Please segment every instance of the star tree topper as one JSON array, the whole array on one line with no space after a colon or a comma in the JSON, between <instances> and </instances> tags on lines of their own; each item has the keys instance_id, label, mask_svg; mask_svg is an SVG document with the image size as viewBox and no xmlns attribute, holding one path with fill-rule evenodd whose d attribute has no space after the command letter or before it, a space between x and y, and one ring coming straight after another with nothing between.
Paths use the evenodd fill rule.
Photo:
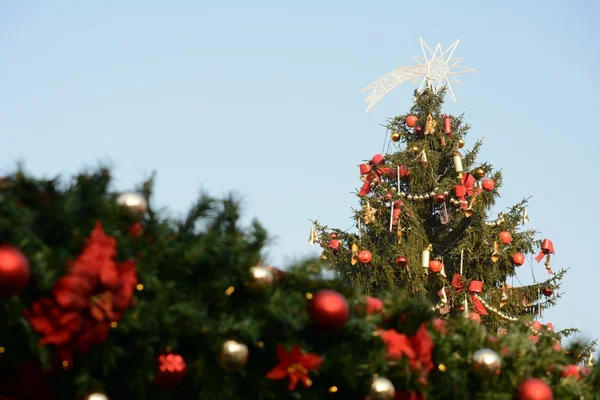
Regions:
<instances>
[{"instance_id":1,"label":"star tree topper","mask_svg":"<svg viewBox=\"0 0 600 400\"><path fill-rule=\"evenodd\" d=\"M396 87L407 81L412 80L412 83L420 83L420 91L426 86L436 93L443 87L447 87L447 94L454 102L456 100L450 83L461 84L456 75L475 71L474 69L458 66L458 64L463 58L452 58L454 51L461 40L457 40L443 52L439 43L433 52L422 38L419 38L423 53L423 57L414 57L418 64L414 66L399 67L394 71L387 74L378 79L366 87L363 91L371 91L366 99L365 103L369 103L366 112L367 112L380 100L388 93Z\"/></svg>"}]
</instances>

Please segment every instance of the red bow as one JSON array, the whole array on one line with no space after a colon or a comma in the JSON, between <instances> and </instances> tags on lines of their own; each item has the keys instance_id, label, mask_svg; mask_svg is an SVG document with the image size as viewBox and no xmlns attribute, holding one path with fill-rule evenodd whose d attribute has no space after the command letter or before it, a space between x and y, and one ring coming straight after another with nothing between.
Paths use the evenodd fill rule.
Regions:
<instances>
[{"instance_id":1,"label":"red bow","mask_svg":"<svg viewBox=\"0 0 600 400\"><path fill-rule=\"evenodd\" d=\"M481 302L477 297L478 294L481 293L482 289L483 281L469 281L467 289L471 297L471 302L473 303L473 307L474 311L481 315L488 315L487 311ZM456 293L461 293L464 288L465 288L466 284L460 274L455 274L452 279L451 284L455 289Z\"/></svg>"},{"instance_id":2,"label":"red bow","mask_svg":"<svg viewBox=\"0 0 600 400\"><path fill-rule=\"evenodd\" d=\"M365 181L360 191L360 195L363 196L371 192L371 183L374 181L381 182L381 176L388 176L392 177L396 175L394 169L382 167L385 161L381 155L378 154L373 157L372 161L368 164L361 164L360 167L361 174L366 175Z\"/></svg>"},{"instance_id":3,"label":"red bow","mask_svg":"<svg viewBox=\"0 0 600 400\"><path fill-rule=\"evenodd\" d=\"M553 273L550 267L550 255L555 253L554 247L552 241L549 239L545 239L542 241L540 253L535 257L535 260L539 263L546 255L547 259L545 263L546 268L550 274L554 274Z\"/></svg>"},{"instance_id":4,"label":"red bow","mask_svg":"<svg viewBox=\"0 0 600 400\"><path fill-rule=\"evenodd\" d=\"M470 173L466 173L460 178L461 184L455 186L455 194L457 199L461 201L461 208L467 208L466 196L476 196L481 193L481 189L474 190L473 186L477 179Z\"/></svg>"}]
</instances>

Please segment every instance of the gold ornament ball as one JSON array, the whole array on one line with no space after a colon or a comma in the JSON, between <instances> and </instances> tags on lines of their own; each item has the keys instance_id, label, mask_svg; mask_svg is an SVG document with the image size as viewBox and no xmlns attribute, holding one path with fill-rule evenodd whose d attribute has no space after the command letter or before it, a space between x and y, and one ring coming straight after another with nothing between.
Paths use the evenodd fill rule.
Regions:
<instances>
[{"instance_id":1,"label":"gold ornament ball","mask_svg":"<svg viewBox=\"0 0 600 400\"><path fill-rule=\"evenodd\" d=\"M483 179L481 178L485 177L485 172L482 168L478 168L475 172L475 175L477 179Z\"/></svg>"},{"instance_id":2,"label":"gold ornament ball","mask_svg":"<svg viewBox=\"0 0 600 400\"><path fill-rule=\"evenodd\" d=\"M391 135L391 140L394 142L399 142L401 138L401 136L399 132L393 132Z\"/></svg>"},{"instance_id":3,"label":"gold ornament ball","mask_svg":"<svg viewBox=\"0 0 600 400\"><path fill-rule=\"evenodd\" d=\"M477 351L473 354L472 360L474 369L478 375L485 377L500 375L502 361L500 356L496 352L488 348L484 348Z\"/></svg>"},{"instance_id":4,"label":"gold ornament ball","mask_svg":"<svg viewBox=\"0 0 600 400\"><path fill-rule=\"evenodd\" d=\"M369 392L368 400L393 400L396 394L395 387L389 379L382 377L378 377L373 380Z\"/></svg>"},{"instance_id":5,"label":"gold ornament ball","mask_svg":"<svg viewBox=\"0 0 600 400\"><path fill-rule=\"evenodd\" d=\"M121 193L117 198L116 202L119 206L123 207L133 216L137 218L143 218L143 217L147 210L148 206L147 202L141 194L133 192Z\"/></svg>"},{"instance_id":6,"label":"gold ornament ball","mask_svg":"<svg viewBox=\"0 0 600 400\"><path fill-rule=\"evenodd\" d=\"M219 364L224 371L232 372L237 371L244 367L248 361L249 357L249 352L247 346L234 340L228 340L223 343L219 357Z\"/></svg>"},{"instance_id":7,"label":"gold ornament ball","mask_svg":"<svg viewBox=\"0 0 600 400\"><path fill-rule=\"evenodd\" d=\"M327 255L324 253L322 253L320 257L321 260L323 261L327 260Z\"/></svg>"},{"instance_id":8,"label":"gold ornament ball","mask_svg":"<svg viewBox=\"0 0 600 400\"><path fill-rule=\"evenodd\" d=\"M465 143L463 139L459 139L458 142L458 148L463 148L465 144Z\"/></svg>"},{"instance_id":9,"label":"gold ornament ball","mask_svg":"<svg viewBox=\"0 0 600 400\"><path fill-rule=\"evenodd\" d=\"M271 271L268 267L264 266L255 266L250 268L251 279L248 283L248 287L255 292L263 292L269 289L272 285L274 280L273 275Z\"/></svg>"},{"instance_id":10,"label":"gold ornament ball","mask_svg":"<svg viewBox=\"0 0 600 400\"><path fill-rule=\"evenodd\" d=\"M415 155L417 155L419 153L419 149L418 146L413 146L410 150L411 153Z\"/></svg>"}]
</instances>

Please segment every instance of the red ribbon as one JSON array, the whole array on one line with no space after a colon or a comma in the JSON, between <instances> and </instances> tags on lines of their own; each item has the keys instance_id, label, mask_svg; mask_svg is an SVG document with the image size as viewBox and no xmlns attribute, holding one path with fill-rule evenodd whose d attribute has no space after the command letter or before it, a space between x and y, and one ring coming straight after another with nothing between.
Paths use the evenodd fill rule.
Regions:
<instances>
[{"instance_id":1,"label":"red ribbon","mask_svg":"<svg viewBox=\"0 0 600 400\"><path fill-rule=\"evenodd\" d=\"M396 172L394 169L390 168L382 167L385 162L381 155L377 154L373 158L370 164L361 164L360 166L361 172L367 171L365 181L360 191L360 196L364 196L371 192L371 183L374 181L380 182L382 176L387 176L394 177ZM372 167L369 172L369 166Z\"/></svg>"},{"instance_id":2,"label":"red ribbon","mask_svg":"<svg viewBox=\"0 0 600 400\"><path fill-rule=\"evenodd\" d=\"M481 302L477 297L477 293L481 293L483 282L481 281L469 281L467 290L471 296L471 301L473 306L473 310L477 313L481 315L488 315L487 311ZM462 278L461 274L455 274L452 279L451 284L455 289L456 293L461 293L466 285Z\"/></svg>"}]
</instances>

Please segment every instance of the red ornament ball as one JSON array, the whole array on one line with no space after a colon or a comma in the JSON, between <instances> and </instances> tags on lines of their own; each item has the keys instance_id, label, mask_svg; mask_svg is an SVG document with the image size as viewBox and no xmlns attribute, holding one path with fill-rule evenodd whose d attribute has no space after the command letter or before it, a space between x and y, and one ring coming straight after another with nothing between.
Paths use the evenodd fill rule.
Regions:
<instances>
[{"instance_id":1,"label":"red ornament ball","mask_svg":"<svg viewBox=\"0 0 600 400\"><path fill-rule=\"evenodd\" d=\"M490 179L487 179L482 181L482 187L484 191L488 191L489 192L493 190L495 186L495 185L494 181Z\"/></svg>"},{"instance_id":2,"label":"red ornament ball","mask_svg":"<svg viewBox=\"0 0 600 400\"><path fill-rule=\"evenodd\" d=\"M446 200L446 196L443 194L437 194L434 199L435 203L440 204L444 203Z\"/></svg>"},{"instance_id":3,"label":"red ornament ball","mask_svg":"<svg viewBox=\"0 0 600 400\"><path fill-rule=\"evenodd\" d=\"M396 264L401 267L404 268L408 266L408 261L406 257L402 256L398 256L396 259Z\"/></svg>"},{"instance_id":4,"label":"red ornament ball","mask_svg":"<svg viewBox=\"0 0 600 400\"><path fill-rule=\"evenodd\" d=\"M331 250L335 252L338 251L341 245L341 244L340 240L336 239L332 239L329 243L329 247Z\"/></svg>"},{"instance_id":5,"label":"red ornament ball","mask_svg":"<svg viewBox=\"0 0 600 400\"><path fill-rule=\"evenodd\" d=\"M582 379L583 377L581 374L581 369L579 365L570 364L570 365L565 366L562 371L561 376L564 378L572 377L578 380Z\"/></svg>"},{"instance_id":6,"label":"red ornament ball","mask_svg":"<svg viewBox=\"0 0 600 400\"><path fill-rule=\"evenodd\" d=\"M528 378L521 383L518 387L517 392L518 392L517 399L520 400L552 400L554 399L552 391L550 387L543 381L539 379L535 378Z\"/></svg>"},{"instance_id":7,"label":"red ornament ball","mask_svg":"<svg viewBox=\"0 0 600 400\"><path fill-rule=\"evenodd\" d=\"M161 354L158 358L158 370L155 379L155 383L160 388L167 389L172 388L180 384L185 377L187 370L187 366L185 361L181 355L173 353L169 353L165 354Z\"/></svg>"},{"instance_id":8,"label":"red ornament ball","mask_svg":"<svg viewBox=\"0 0 600 400\"><path fill-rule=\"evenodd\" d=\"M478 323L482 322L481 321L481 315L475 312L471 312L469 315L469 319Z\"/></svg>"},{"instance_id":9,"label":"red ornament ball","mask_svg":"<svg viewBox=\"0 0 600 400\"><path fill-rule=\"evenodd\" d=\"M542 292L544 296L549 297L553 294L553 289L549 287L545 287Z\"/></svg>"},{"instance_id":10,"label":"red ornament ball","mask_svg":"<svg viewBox=\"0 0 600 400\"><path fill-rule=\"evenodd\" d=\"M383 301L377 298L369 296L365 296L366 309L366 313L370 315L376 314L380 313L383 309Z\"/></svg>"},{"instance_id":11,"label":"red ornament ball","mask_svg":"<svg viewBox=\"0 0 600 400\"><path fill-rule=\"evenodd\" d=\"M501 242L502 243L506 245L511 243L510 242L512 241L512 237L510 233L506 231L502 231L504 232L500 232L498 236Z\"/></svg>"},{"instance_id":12,"label":"red ornament ball","mask_svg":"<svg viewBox=\"0 0 600 400\"><path fill-rule=\"evenodd\" d=\"M416 136L419 136L423 134L423 127L421 126L418 126L414 127L413 131Z\"/></svg>"},{"instance_id":13,"label":"red ornament ball","mask_svg":"<svg viewBox=\"0 0 600 400\"><path fill-rule=\"evenodd\" d=\"M520 266L524 264L525 260L525 256L521 253L515 253L512 258L514 266Z\"/></svg>"},{"instance_id":14,"label":"red ornament ball","mask_svg":"<svg viewBox=\"0 0 600 400\"><path fill-rule=\"evenodd\" d=\"M313 323L318 327L325 330L342 330L345 326L349 319L349 307L347 301L343 295L333 290L328 289L324 289L315 293L309 304L308 309L309 314Z\"/></svg>"},{"instance_id":15,"label":"red ornament ball","mask_svg":"<svg viewBox=\"0 0 600 400\"><path fill-rule=\"evenodd\" d=\"M30 277L30 267L27 259L20 250L12 246L5 245L0 247L0 298L7 298L20 293L26 288Z\"/></svg>"},{"instance_id":16,"label":"red ornament ball","mask_svg":"<svg viewBox=\"0 0 600 400\"><path fill-rule=\"evenodd\" d=\"M366 250L362 250L359 254L359 258L360 262L364 264L368 264L372 259L372 254L370 251Z\"/></svg>"},{"instance_id":17,"label":"red ornament ball","mask_svg":"<svg viewBox=\"0 0 600 400\"><path fill-rule=\"evenodd\" d=\"M332 239L337 237L337 233L335 232L331 232L329 235Z\"/></svg>"},{"instance_id":18,"label":"red ornament ball","mask_svg":"<svg viewBox=\"0 0 600 400\"><path fill-rule=\"evenodd\" d=\"M406 118L406 125L409 127L414 127L418 119L416 116L412 115L411 115Z\"/></svg>"},{"instance_id":19,"label":"red ornament ball","mask_svg":"<svg viewBox=\"0 0 600 400\"><path fill-rule=\"evenodd\" d=\"M429 270L434 273L438 273L441 271L442 263L438 260L431 260L429 264Z\"/></svg>"}]
</instances>

